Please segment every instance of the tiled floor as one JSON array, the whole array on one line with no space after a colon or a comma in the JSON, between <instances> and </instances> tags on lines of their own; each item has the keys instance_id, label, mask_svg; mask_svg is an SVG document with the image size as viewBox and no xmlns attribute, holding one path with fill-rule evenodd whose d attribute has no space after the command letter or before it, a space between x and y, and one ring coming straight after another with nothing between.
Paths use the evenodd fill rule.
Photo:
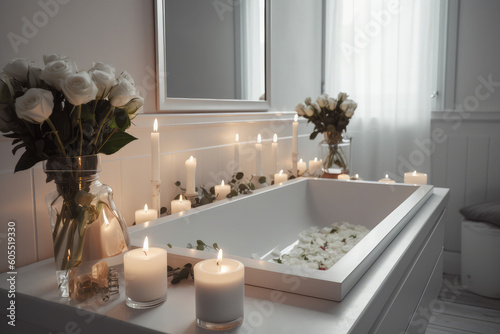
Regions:
<instances>
[{"instance_id":1,"label":"tiled floor","mask_svg":"<svg viewBox=\"0 0 500 334\"><path fill-rule=\"evenodd\" d=\"M438 300L432 306L433 310L427 330L425 334L468 334L472 333L489 334L500 334L500 299L494 299L478 296L466 290L460 285L460 281L458 276L445 275L443 278L443 283Z\"/></svg>"}]
</instances>

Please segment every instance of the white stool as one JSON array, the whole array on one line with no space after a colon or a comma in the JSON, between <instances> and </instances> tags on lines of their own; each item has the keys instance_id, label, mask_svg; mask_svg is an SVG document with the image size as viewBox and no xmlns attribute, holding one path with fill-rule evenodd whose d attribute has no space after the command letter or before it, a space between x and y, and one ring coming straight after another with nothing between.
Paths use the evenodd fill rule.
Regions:
<instances>
[{"instance_id":1,"label":"white stool","mask_svg":"<svg viewBox=\"0 0 500 334\"><path fill-rule=\"evenodd\" d=\"M461 277L462 285L468 290L476 294L493 298L500 298L500 227L489 223L463 220L462 225L461 250Z\"/></svg>"}]
</instances>

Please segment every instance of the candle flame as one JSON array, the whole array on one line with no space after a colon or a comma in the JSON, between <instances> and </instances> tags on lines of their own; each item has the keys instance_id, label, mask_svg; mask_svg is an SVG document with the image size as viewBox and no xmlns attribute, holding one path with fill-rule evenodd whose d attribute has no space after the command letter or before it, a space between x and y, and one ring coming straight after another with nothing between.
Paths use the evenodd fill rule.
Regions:
<instances>
[{"instance_id":1,"label":"candle flame","mask_svg":"<svg viewBox=\"0 0 500 334\"><path fill-rule=\"evenodd\" d=\"M303 161L302 157L299 161L301 164Z\"/></svg>"},{"instance_id":2,"label":"candle flame","mask_svg":"<svg viewBox=\"0 0 500 334\"><path fill-rule=\"evenodd\" d=\"M257 141L259 143L261 143L261 134L258 134Z\"/></svg>"},{"instance_id":3,"label":"candle flame","mask_svg":"<svg viewBox=\"0 0 500 334\"><path fill-rule=\"evenodd\" d=\"M355 178L358 179L359 178L359 174L355 174Z\"/></svg>"},{"instance_id":4,"label":"candle flame","mask_svg":"<svg viewBox=\"0 0 500 334\"><path fill-rule=\"evenodd\" d=\"M417 176L417 172L415 170L412 174L413 176Z\"/></svg>"},{"instance_id":5,"label":"candle flame","mask_svg":"<svg viewBox=\"0 0 500 334\"><path fill-rule=\"evenodd\" d=\"M294 122L297 122L298 120L298 114L295 114L294 118Z\"/></svg>"},{"instance_id":6,"label":"candle flame","mask_svg":"<svg viewBox=\"0 0 500 334\"><path fill-rule=\"evenodd\" d=\"M387 180L389 178L388 174L386 174L385 177Z\"/></svg>"},{"instance_id":7,"label":"candle flame","mask_svg":"<svg viewBox=\"0 0 500 334\"><path fill-rule=\"evenodd\" d=\"M143 249L143 251L147 257L147 253L149 249L149 244L147 235L144 240Z\"/></svg>"},{"instance_id":8,"label":"candle flame","mask_svg":"<svg viewBox=\"0 0 500 334\"><path fill-rule=\"evenodd\" d=\"M158 132L158 122L156 118L155 117L154 124L153 128L154 132Z\"/></svg>"},{"instance_id":9,"label":"candle flame","mask_svg":"<svg viewBox=\"0 0 500 334\"><path fill-rule=\"evenodd\" d=\"M279 175L282 175L283 174L283 170L280 170Z\"/></svg>"},{"instance_id":10,"label":"candle flame","mask_svg":"<svg viewBox=\"0 0 500 334\"><path fill-rule=\"evenodd\" d=\"M316 156L314 159L314 162L317 162L318 161Z\"/></svg>"},{"instance_id":11,"label":"candle flame","mask_svg":"<svg viewBox=\"0 0 500 334\"><path fill-rule=\"evenodd\" d=\"M221 182L221 186L224 186L225 184L223 179Z\"/></svg>"},{"instance_id":12,"label":"candle flame","mask_svg":"<svg viewBox=\"0 0 500 334\"><path fill-rule=\"evenodd\" d=\"M148 207L146 203L144 207L144 212L147 213L148 211Z\"/></svg>"},{"instance_id":13,"label":"candle flame","mask_svg":"<svg viewBox=\"0 0 500 334\"><path fill-rule=\"evenodd\" d=\"M180 195L179 200L180 204L181 203L183 199L182 200L182 195Z\"/></svg>"},{"instance_id":14,"label":"candle flame","mask_svg":"<svg viewBox=\"0 0 500 334\"><path fill-rule=\"evenodd\" d=\"M193 156L190 156L189 161L192 162L193 162L194 159Z\"/></svg>"},{"instance_id":15,"label":"candle flame","mask_svg":"<svg viewBox=\"0 0 500 334\"><path fill-rule=\"evenodd\" d=\"M219 249L217 258L217 262L216 263L219 268L220 271L220 267L219 267L222 261L222 249Z\"/></svg>"},{"instance_id":16,"label":"candle flame","mask_svg":"<svg viewBox=\"0 0 500 334\"><path fill-rule=\"evenodd\" d=\"M277 143L277 136L276 132L273 136L273 142L276 143Z\"/></svg>"},{"instance_id":17,"label":"candle flame","mask_svg":"<svg viewBox=\"0 0 500 334\"><path fill-rule=\"evenodd\" d=\"M239 135L237 132L235 136L235 141L238 142L239 142Z\"/></svg>"}]
</instances>

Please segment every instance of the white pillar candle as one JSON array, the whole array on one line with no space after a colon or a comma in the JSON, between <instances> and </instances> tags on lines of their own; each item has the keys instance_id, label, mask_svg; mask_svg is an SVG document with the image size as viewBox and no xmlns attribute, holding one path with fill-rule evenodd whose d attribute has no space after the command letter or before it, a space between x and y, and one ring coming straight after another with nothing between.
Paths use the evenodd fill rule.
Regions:
<instances>
[{"instance_id":1,"label":"white pillar candle","mask_svg":"<svg viewBox=\"0 0 500 334\"><path fill-rule=\"evenodd\" d=\"M196 168L197 162L195 157L194 159L191 155L189 159L185 161L186 175L186 193L187 195L191 195L196 194L195 183Z\"/></svg>"},{"instance_id":2,"label":"white pillar candle","mask_svg":"<svg viewBox=\"0 0 500 334\"><path fill-rule=\"evenodd\" d=\"M191 209L191 201L187 200L183 200L182 196L181 194L178 200L172 200L171 203L171 214L174 214L183 211Z\"/></svg>"},{"instance_id":3,"label":"white pillar candle","mask_svg":"<svg viewBox=\"0 0 500 334\"><path fill-rule=\"evenodd\" d=\"M126 243L124 239L123 232L119 223L116 217L112 216L111 220L108 220L106 216L105 209L102 215L104 221L101 225L100 235L101 239L102 251L102 257L105 258L117 255L123 252L127 247Z\"/></svg>"},{"instance_id":4,"label":"white pillar candle","mask_svg":"<svg viewBox=\"0 0 500 334\"><path fill-rule=\"evenodd\" d=\"M306 162L303 161L303 159L300 159L297 164L297 168L299 173L301 174L305 172L307 168Z\"/></svg>"},{"instance_id":5,"label":"white pillar candle","mask_svg":"<svg viewBox=\"0 0 500 334\"><path fill-rule=\"evenodd\" d=\"M237 132L235 136L234 156L234 162L235 168L234 172L237 172L239 169L240 171L240 148L239 135Z\"/></svg>"},{"instance_id":6,"label":"white pillar candle","mask_svg":"<svg viewBox=\"0 0 500 334\"><path fill-rule=\"evenodd\" d=\"M277 140L277 136L276 132L273 136L273 140L271 148L272 148L272 156L273 162L272 166L274 169L273 173L274 172L277 172L278 168L278 145Z\"/></svg>"},{"instance_id":7,"label":"white pillar candle","mask_svg":"<svg viewBox=\"0 0 500 334\"><path fill-rule=\"evenodd\" d=\"M238 319L242 320L244 313L244 266L241 262L231 259L222 259L222 252L220 249L218 258L201 261L195 265L194 270L195 299L196 307L196 316L199 324L202 322L221 324L231 322Z\"/></svg>"},{"instance_id":8,"label":"white pillar candle","mask_svg":"<svg viewBox=\"0 0 500 334\"><path fill-rule=\"evenodd\" d=\"M257 142L255 145L256 151L256 175L258 176L262 176L262 150L261 135L259 134L258 133Z\"/></svg>"},{"instance_id":9,"label":"white pillar candle","mask_svg":"<svg viewBox=\"0 0 500 334\"><path fill-rule=\"evenodd\" d=\"M347 174L339 174L337 179L340 180L350 180L350 176Z\"/></svg>"},{"instance_id":10,"label":"white pillar candle","mask_svg":"<svg viewBox=\"0 0 500 334\"><path fill-rule=\"evenodd\" d=\"M299 115L295 114L293 123L292 124L293 133L292 140L292 153L297 153L298 151L298 116Z\"/></svg>"},{"instance_id":11,"label":"white pillar candle","mask_svg":"<svg viewBox=\"0 0 500 334\"><path fill-rule=\"evenodd\" d=\"M216 199L219 200L225 199L228 194L229 194L231 190L230 185L228 185L224 184L224 180L222 180L220 185L215 185L215 189Z\"/></svg>"},{"instance_id":12,"label":"white pillar candle","mask_svg":"<svg viewBox=\"0 0 500 334\"><path fill-rule=\"evenodd\" d=\"M427 174L423 173L419 173L415 171L413 172L408 172L404 174L404 183L411 184L427 184Z\"/></svg>"},{"instance_id":13,"label":"white pillar candle","mask_svg":"<svg viewBox=\"0 0 500 334\"><path fill-rule=\"evenodd\" d=\"M322 160L317 161L319 160L315 156L314 160L309 160L309 174L311 175L315 175L319 173L319 171L321 171L322 164Z\"/></svg>"},{"instance_id":14,"label":"white pillar candle","mask_svg":"<svg viewBox=\"0 0 500 334\"><path fill-rule=\"evenodd\" d=\"M125 288L127 299L127 305L132 307L143 308L150 307L162 302L166 299L167 289L167 250L160 248L149 248L146 236L143 249L135 249L125 253L123 258L124 268ZM144 302L145 305L136 305ZM156 303L148 305L146 304L152 302Z\"/></svg>"},{"instance_id":15,"label":"white pillar candle","mask_svg":"<svg viewBox=\"0 0 500 334\"><path fill-rule=\"evenodd\" d=\"M395 183L395 180L393 180L390 178L389 177L387 173L384 178L381 179L377 182L386 183Z\"/></svg>"},{"instance_id":16,"label":"white pillar candle","mask_svg":"<svg viewBox=\"0 0 500 334\"><path fill-rule=\"evenodd\" d=\"M274 183L276 184L287 181L288 180L288 176L287 174L283 174L283 170L280 170L280 172L275 174L274 177Z\"/></svg>"},{"instance_id":17,"label":"white pillar candle","mask_svg":"<svg viewBox=\"0 0 500 334\"><path fill-rule=\"evenodd\" d=\"M151 180L160 180L160 161L159 157L160 153L160 146L159 142L160 138L160 135L158 131L158 123L157 119L155 119L154 124L153 131L151 134Z\"/></svg>"},{"instance_id":18,"label":"white pillar candle","mask_svg":"<svg viewBox=\"0 0 500 334\"><path fill-rule=\"evenodd\" d=\"M148 221L158 218L158 211L154 209L149 209L147 205L148 204L145 204L144 209L136 210L135 213L135 220L136 224L141 224Z\"/></svg>"}]
</instances>

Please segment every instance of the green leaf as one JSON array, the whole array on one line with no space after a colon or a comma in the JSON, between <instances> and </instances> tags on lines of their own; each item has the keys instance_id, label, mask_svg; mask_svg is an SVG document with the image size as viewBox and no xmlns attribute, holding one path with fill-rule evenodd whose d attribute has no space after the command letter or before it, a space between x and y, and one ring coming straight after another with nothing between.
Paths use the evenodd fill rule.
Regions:
<instances>
[{"instance_id":1,"label":"green leaf","mask_svg":"<svg viewBox=\"0 0 500 334\"><path fill-rule=\"evenodd\" d=\"M15 167L14 173L18 172L19 171L26 170L30 168L40 161L45 160L38 157L31 151L25 151L23 155L20 158Z\"/></svg>"},{"instance_id":2,"label":"green leaf","mask_svg":"<svg viewBox=\"0 0 500 334\"><path fill-rule=\"evenodd\" d=\"M214 249L218 251L219 249L219 247L217 243L214 243L213 246Z\"/></svg>"},{"instance_id":3,"label":"green leaf","mask_svg":"<svg viewBox=\"0 0 500 334\"><path fill-rule=\"evenodd\" d=\"M260 184L262 184L266 183L266 177L265 176L261 176L258 181L259 181Z\"/></svg>"},{"instance_id":4,"label":"green leaf","mask_svg":"<svg viewBox=\"0 0 500 334\"><path fill-rule=\"evenodd\" d=\"M167 213L167 208L165 207L161 207L160 212L160 214L164 214Z\"/></svg>"},{"instance_id":5,"label":"green leaf","mask_svg":"<svg viewBox=\"0 0 500 334\"><path fill-rule=\"evenodd\" d=\"M251 190L255 190L255 185L253 183L249 183L249 187Z\"/></svg>"},{"instance_id":6,"label":"green leaf","mask_svg":"<svg viewBox=\"0 0 500 334\"><path fill-rule=\"evenodd\" d=\"M169 243L167 243L167 246L170 248L172 248L172 245Z\"/></svg>"},{"instance_id":7,"label":"green leaf","mask_svg":"<svg viewBox=\"0 0 500 334\"><path fill-rule=\"evenodd\" d=\"M241 172L238 172L236 175L236 179L239 180L241 180L244 176L245 175Z\"/></svg>"},{"instance_id":8,"label":"green leaf","mask_svg":"<svg viewBox=\"0 0 500 334\"><path fill-rule=\"evenodd\" d=\"M108 155L113 154L132 141L138 139L127 133L122 131L118 131L113 134L104 145L103 145L98 153L102 153Z\"/></svg>"},{"instance_id":9,"label":"green leaf","mask_svg":"<svg viewBox=\"0 0 500 334\"><path fill-rule=\"evenodd\" d=\"M12 149L12 154L15 155L18 149L22 148L23 147L27 145L23 142L24 143L21 143L16 146Z\"/></svg>"},{"instance_id":10,"label":"green leaf","mask_svg":"<svg viewBox=\"0 0 500 334\"><path fill-rule=\"evenodd\" d=\"M176 181L175 184L175 186L180 187L181 186L181 182L180 181Z\"/></svg>"},{"instance_id":11,"label":"green leaf","mask_svg":"<svg viewBox=\"0 0 500 334\"><path fill-rule=\"evenodd\" d=\"M310 140L313 140L317 137L318 133L319 132L312 132L310 136Z\"/></svg>"},{"instance_id":12,"label":"green leaf","mask_svg":"<svg viewBox=\"0 0 500 334\"><path fill-rule=\"evenodd\" d=\"M115 111L114 116L115 114L114 120L118 128L124 131L125 130L130 127L131 123L128 115L126 111L122 109L121 109L116 108Z\"/></svg>"}]
</instances>

